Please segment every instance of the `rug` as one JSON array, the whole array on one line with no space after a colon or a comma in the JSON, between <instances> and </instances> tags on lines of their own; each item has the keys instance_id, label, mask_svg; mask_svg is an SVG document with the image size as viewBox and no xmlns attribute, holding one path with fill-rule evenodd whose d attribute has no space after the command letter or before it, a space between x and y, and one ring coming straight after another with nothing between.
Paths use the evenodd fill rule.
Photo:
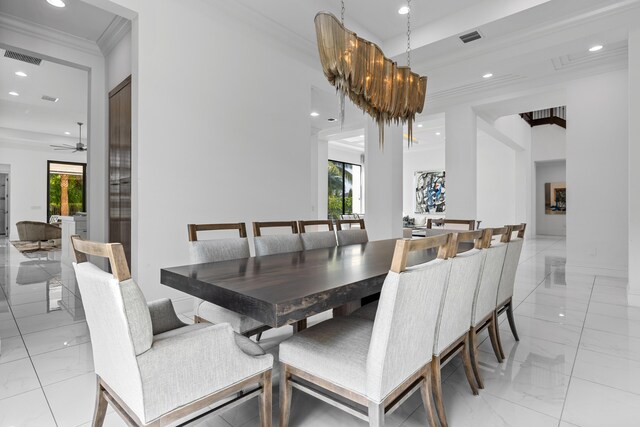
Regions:
<instances>
[{"instance_id":1,"label":"rug","mask_svg":"<svg viewBox=\"0 0 640 427\"><path fill-rule=\"evenodd\" d=\"M41 251L56 251L61 250L61 239L52 239L54 240L42 241L11 241L12 245L21 253L25 253Z\"/></svg>"}]
</instances>

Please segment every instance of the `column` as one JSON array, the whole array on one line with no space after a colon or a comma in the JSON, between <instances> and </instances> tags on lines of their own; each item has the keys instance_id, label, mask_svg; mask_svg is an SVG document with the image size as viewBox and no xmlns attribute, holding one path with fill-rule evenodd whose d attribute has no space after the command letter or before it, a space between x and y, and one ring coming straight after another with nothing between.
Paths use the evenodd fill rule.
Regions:
<instances>
[{"instance_id":1,"label":"column","mask_svg":"<svg viewBox=\"0 0 640 427\"><path fill-rule=\"evenodd\" d=\"M445 133L446 137L445 154L445 166L446 178L445 182L446 194L446 217L450 219L476 219L477 211L477 122L476 115L471 106L456 106L445 111Z\"/></svg>"},{"instance_id":2,"label":"column","mask_svg":"<svg viewBox=\"0 0 640 427\"><path fill-rule=\"evenodd\" d=\"M377 240L402 237L402 179L403 157L403 133L402 126L385 126L384 135L384 149L379 149L379 135L378 126L371 118L367 118L365 129L365 159L364 163L365 177L365 223L370 240Z\"/></svg>"},{"instance_id":3,"label":"column","mask_svg":"<svg viewBox=\"0 0 640 427\"><path fill-rule=\"evenodd\" d=\"M629 303L636 306L640 306L640 253L640 190L640 168L637 167L640 163L640 123L637 119L640 115L640 27L629 32L628 49L629 73L628 77L629 83L629 185L628 246L629 258L628 262L629 274Z\"/></svg>"}]
</instances>

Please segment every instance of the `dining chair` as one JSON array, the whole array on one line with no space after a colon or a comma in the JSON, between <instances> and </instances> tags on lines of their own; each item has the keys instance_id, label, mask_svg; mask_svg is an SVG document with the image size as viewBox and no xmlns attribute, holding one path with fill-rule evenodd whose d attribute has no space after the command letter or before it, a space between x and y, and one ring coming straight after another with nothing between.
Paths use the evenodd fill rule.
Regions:
<instances>
[{"instance_id":1,"label":"dining chair","mask_svg":"<svg viewBox=\"0 0 640 427\"><path fill-rule=\"evenodd\" d=\"M249 245L245 223L213 223L211 224L188 224L188 234L190 253L190 260L192 264L197 264L213 262L217 262L250 257ZM215 304L194 297L194 322L199 323L204 321L215 324L222 323L229 323L235 332L248 336L258 334L258 342L260 339L261 333L270 328L269 327L247 316L242 315ZM198 232L216 232L234 230L240 235L235 238L210 239L198 240Z\"/></svg>"},{"instance_id":2,"label":"dining chair","mask_svg":"<svg viewBox=\"0 0 640 427\"><path fill-rule=\"evenodd\" d=\"M486 232L483 246L486 253L480 277L475 292L471 316L471 321L469 331L470 355L477 386L483 390L484 385L480 374L478 360L478 343L477 336L483 329L488 328L489 336L496 359L500 364L503 360L497 333L498 326L495 311L495 305L500 277L504 263L510 231L507 227L490 229ZM500 242L493 242L493 236L500 236Z\"/></svg>"},{"instance_id":3,"label":"dining chair","mask_svg":"<svg viewBox=\"0 0 640 427\"><path fill-rule=\"evenodd\" d=\"M300 220L298 223L300 234L300 236L304 250L310 250L314 249L335 247L337 244L332 220ZM326 226L328 227L328 231L307 232L307 227L312 226Z\"/></svg>"},{"instance_id":4,"label":"dining chair","mask_svg":"<svg viewBox=\"0 0 640 427\"><path fill-rule=\"evenodd\" d=\"M296 221L274 221L270 222L253 222L254 242L256 256L263 256L289 252L297 252L303 250L302 242L298 233L298 226ZM263 228L286 228L291 230L291 234L280 234L262 235Z\"/></svg>"},{"instance_id":5,"label":"dining chair","mask_svg":"<svg viewBox=\"0 0 640 427\"><path fill-rule=\"evenodd\" d=\"M476 221L474 220L446 219L448 218L435 219L429 218L426 225L427 229L431 229L435 226L445 228L443 229L470 230L475 230L476 225Z\"/></svg>"},{"instance_id":6,"label":"dining chair","mask_svg":"<svg viewBox=\"0 0 640 427\"><path fill-rule=\"evenodd\" d=\"M475 381L469 353L471 346L469 339L469 319L472 312L475 293L487 251L483 249L489 230L452 233L448 255L451 265L448 281L445 287L437 321L431 366L432 370L432 387L436 410L442 427L447 427L447 422L443 400L441 368L459 354L462 359L465 373L473 395L478 395L478 389ZM458 247L460 242L474 242L474 248L459 254ZM424 307L425 311L432 308Z\"/></svg>"},{"instance_id":7,"label":"dining chair","mask_svg":"<svg viewBox=\"0 0 640 427\"><path fill-rule=\"evenodd\" d=\"M425 310L425 307L439 306L450 267L447 257L450 234L431 238L397 241L391 267L382 288L378 310L374 321L348 316L337 317L313 326L281 342L279 354L281 371L280 384L280 427L288 426L293 387L368 422L370 426L384 426L385 417L399 407L412 392L420 389L430 425L435 426L430 384L432 351L438 310ZM406 267L410 252L427 250L435 247L438 252L437 259L412 267Z\"/></svg>"},{"instance_id":8,"label":"dining chair","mask_svg":"<svg viewBox=\"0 0 640 427\"><path fill-rule=\"evenodd\" d=\"M204 323L187 325L179 320L169 298L147 303L139 287L131 277L122 245L118 243L100 243L81 240L79 236L71 236L71 242L76 260L73 264L85 311L91 338L97 385L93 426L102 426L109 403L128 425L141 426L164 426L181 419L199 417L194 413L218 404L207 413L217 413L259 396L259 410L262 426L271 426L271 378L273 358L248 338L235 333L228 324L211 325ZM87 255L108 258L113 273L108 273L87 261Z\"/></svg>"},{"instance_id":9,"label":"dining chair","mask_svg":"<svg viewBox=\"0 0 640 427\"><path fill-rule=\"evenodd\" d=\"M508 226L511 230L509 242L507 244L507 250L504 265L500 279L497 296L496 305L496 318L506 312L511 331L516 341L520 340L516 328L513 312L513 306L512 301L516 274L523 245L526 223L516 225ZM511 234L517 233L515 239ZM500 347L504 358L504 353L501 346Z\"/></svg>"},{"instance_id":10,"label":"dining chair","mask_svg":"<svg viewBox=\"0 0 640 427\"><path fill-rule=\"evenodd\" d=\"M342 246L354 244L359 244L368 242L368 236L365 227L364 219L341 219L336 221L337 231L337 237L338 245ZM352 225L358 225L360 228L353 228Z\"/></svg>"}]
</instances>

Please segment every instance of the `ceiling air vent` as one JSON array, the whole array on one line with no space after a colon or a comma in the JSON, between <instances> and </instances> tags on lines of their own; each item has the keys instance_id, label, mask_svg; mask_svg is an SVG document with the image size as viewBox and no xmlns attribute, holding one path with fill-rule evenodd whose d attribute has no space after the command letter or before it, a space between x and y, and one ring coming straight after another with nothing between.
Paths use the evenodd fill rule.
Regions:
<instances>
[{"instance_id":1,"label":"ceiling air vent","mask_svg":"<svg viewBox=\"0 0 640 427\"><path fill-rule=\"evenodd\" d=\"M4 55L5 57L13 59L32 64L36 65L40 65L43 59L23 54L13 51L6 50Z\"/></svg>"},{"instance_id":2,"label":"ceiling air vent","mask_svg":"<svg viewBox=\"0 0 640 427\"><path fill-rule=\"evenodd\" d=\"M482 37L478 31L474 31L460 36L461 41L464 43L468 43L479 39L482 38Z\"/></svg>"},{"instance_id":3,"label":"ceiling air vent","mask_svg":"<svg viewBox=\"0 0 640 427\"><path fill-rule=\"evenodd\" d=\"M47 101L54 102L58 102L59 98L55 97L52 97L47 95L43 95L41 99Z\"/></svg>"}]
</instances>

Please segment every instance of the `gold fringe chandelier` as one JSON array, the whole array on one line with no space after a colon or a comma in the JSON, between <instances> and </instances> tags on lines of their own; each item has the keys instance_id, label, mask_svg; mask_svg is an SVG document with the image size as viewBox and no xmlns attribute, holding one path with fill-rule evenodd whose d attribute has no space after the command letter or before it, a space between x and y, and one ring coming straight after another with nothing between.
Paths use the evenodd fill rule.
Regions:
<instances>
[{"instance_id":1,"label":"gold fringe chandelier","mask_svg":"<svg viewBox=\"0 0 640 427\"><path fill-rule=\"evenodd\" d=\"M427 77L412 72L410 66L410 0L408 4L409 10L407 24L407 66L399 66L386 56L377 45L358 36L344 26L344 1L342 1L341 22L331 13L319 12L314 19L320 58L324 73L328 80L340 94L340 122L344 123L344 102L345 94L358 107L371 116L378 123L380 148L384 149L384 125L407 123L409 145L412 141L412 126L416 114L422 112L426 95Z\"/></svg>"}]
</instances>

